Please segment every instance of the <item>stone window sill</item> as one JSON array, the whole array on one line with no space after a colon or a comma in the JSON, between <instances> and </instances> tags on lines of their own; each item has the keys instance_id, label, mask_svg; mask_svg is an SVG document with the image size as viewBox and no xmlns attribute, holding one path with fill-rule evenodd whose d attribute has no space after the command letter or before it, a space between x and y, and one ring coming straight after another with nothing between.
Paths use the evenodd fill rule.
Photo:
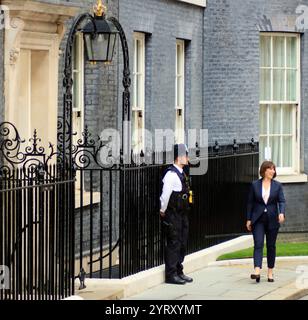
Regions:
<instances>
[{"instance_id":1,"label":"stone window sill","mask_svg":"<svg viewBox=\"0 0 308 320\"><path fill-rule=\"evenodd\" d=\"M276 180L283 184L296 183L304 183L308 182L308 177L306 174L302 173L301 174L285 175L280 175L275 178L275 180Z\"/></svg>"}]
</instances>

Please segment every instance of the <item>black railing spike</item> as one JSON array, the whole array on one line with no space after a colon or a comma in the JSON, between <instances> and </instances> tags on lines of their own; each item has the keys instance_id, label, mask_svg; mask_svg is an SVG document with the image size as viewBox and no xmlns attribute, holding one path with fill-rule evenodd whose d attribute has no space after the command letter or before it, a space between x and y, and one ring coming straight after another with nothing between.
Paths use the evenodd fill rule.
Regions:
<instances>
[{"instance_id":1,"label":"black railing spike","mask_svg":"<svg viewBox=\"0 0 308 320\"><path fill-rule=\"evenodd\" d=\"M254 142L254 138L252 138L250 144L251 148L254 149L256 145L255 140Z\"/></svg>"},{"instance_id":2,"label":"black railing spike","mask_svg":"<svg viewBox=\"0 0 308 320\"><path fill-rule=\"evenodd\" d=\"M215 143L214 150L216 152L218 152L220 148L218 141L216 139Z\"/></svg>"},{"instance_id":3,"label":"black railing spike","mask_svg":"<svg viewBox=\"0 0 308 320\"><path fill-rule=\"evenodd\" d=\"M196 157L199 158L200 156L200 150L198 142L197 141L195 145L196 147Z\"/></svg>"},{"instance_id":4,"label":"black railing spike","mask_svg":"<svg viewBox=\"0 0 308 320\"><path fill-rule=\"evenodd\" d=\"M145 155L143 151L144 150L141 150L140 155L141 158L145 157Z\"/></svg>"},{"instance_id":5,"label":"black railing spike","mask_svg":"<svg viewBox=\"0 0 308 320\"><path fill-rule=\"evenodd\" d=\"M238 146L237 142L235 138L233 141L233 149L236 153L236 151L239 147L239 144Z\"/></svg>"}]
</instances>

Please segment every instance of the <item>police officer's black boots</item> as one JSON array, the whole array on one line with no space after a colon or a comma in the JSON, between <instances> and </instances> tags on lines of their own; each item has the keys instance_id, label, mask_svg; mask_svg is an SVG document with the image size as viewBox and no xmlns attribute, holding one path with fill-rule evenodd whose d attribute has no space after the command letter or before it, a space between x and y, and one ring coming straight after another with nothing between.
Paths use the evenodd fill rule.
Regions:
<instances>
[{"instance_id":1,"label":"police officer's black boots","mask_svg":"<svg viewBox=\"0 0 308 320\"><path fill-rule=\"evenodd\" d=\"M180 274L179 277L186 282L190 283L193 282L193 278L189 277L184 274Z\"/></svg>"},{"instance_id":2,"label":"police officer's black boots","mask_svg":"<svg viewBox=\"0 0 308 320\"><path fill-rule=\"evenodd\" d=\"M177 275L173 275L175 276L167 277L165 282L171 284L177 284L182 285L186 284L186 281L182 279Z\"/></svg>"}]
</instances>

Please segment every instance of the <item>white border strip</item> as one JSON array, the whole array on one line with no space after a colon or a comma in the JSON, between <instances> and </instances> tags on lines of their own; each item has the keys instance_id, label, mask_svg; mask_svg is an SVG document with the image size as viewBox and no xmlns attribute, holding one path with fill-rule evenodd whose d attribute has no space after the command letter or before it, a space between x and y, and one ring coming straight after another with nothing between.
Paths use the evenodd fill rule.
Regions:
<instances>
[{"instance_id":1,"label":"white border strip","mask_svg":"<svg viewBox=\"0 0 308 320\"><path fill-rule=\"evenodd\" d=\"M179 0L177 1L188 3L195 5L200 6L205 8L206 6L206 0Z\"/></svg>"}]
</instances>

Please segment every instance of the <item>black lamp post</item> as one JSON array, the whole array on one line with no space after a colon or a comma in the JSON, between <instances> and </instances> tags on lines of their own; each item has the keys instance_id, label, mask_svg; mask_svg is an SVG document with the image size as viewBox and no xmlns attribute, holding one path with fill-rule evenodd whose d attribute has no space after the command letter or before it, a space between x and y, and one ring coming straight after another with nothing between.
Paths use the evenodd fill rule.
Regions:
<instances>
[{"instance_id":1,"label":"black lamp post","mask_svg":"<svg viewBox=\"0 0 308 320\"><path fill-rule=\"evenodd\" d=\"M124 122L130 120L130 95L129 88L131 84L129 65L129 55L126 37L123 29L116 17L106 18L106 7L102 4L102 0L97 0L97 4L94 7L94 14L84 13L78 16L74 21L68 36L67 44L65 54L65 65L63 85L64 89L63 106L63 115L61 120L58 125L58 138L60 153L63 166L63 170L69 169L73 177L72 162L72 89L73 81L72 60L74 40L77 32L82 32L84 39L87 56L87 60L93 63L102 62L108 63L112 62L117 35L120 37L123 54L123 60L124 64L123 73L123 85L124 89L122 103L123 107L122 112L122 151L124 138L128 134L123 132L128 129L123 126ZM88 23L82 26L88 19Z\"/></svg>"}]
</instances>

